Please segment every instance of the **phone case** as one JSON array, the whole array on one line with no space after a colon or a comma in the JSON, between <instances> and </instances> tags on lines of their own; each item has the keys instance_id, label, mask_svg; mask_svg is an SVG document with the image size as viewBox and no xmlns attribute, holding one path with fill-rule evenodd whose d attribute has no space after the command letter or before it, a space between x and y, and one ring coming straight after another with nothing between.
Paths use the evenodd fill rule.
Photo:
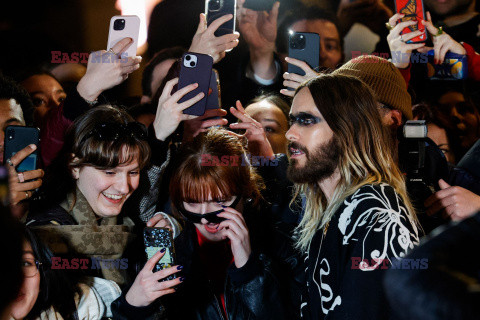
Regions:
<instances>
[{"instance_id":1,"label":"phone case","mask_svg":"<svg viewBox=\"0 0 480 320\"><path fill-rule=\"evenodd\" d=\"M272 8L276 0L245 0L243 7L249 9L256 11L270 11Z\"/></svg>"},{"instance_id":2,"label":"phone case","mask_svg":"<svg viewBox=\"0 0 480 320\"><path fill-rule=\"evenodd\" d=\"M162 270L171 267L175 264L175 253L172 234L170 230L166 228L162 228L146 227L144 230L144 238L145 250L148 260L159 251L165 247L166 251L164 255L154 267L154 272ZM176 278L176 274L173 274L161 280L164 281L171 280Z\"/></svg>"},{"instance_id":3,"label":"phone case","mask_svg":"<svg viewBox=\"0 0 480 320\"><path fill-rule=\"evenodd\" d=\"M223 16L228 14L232 14L233 18L220 26L215 32L215 36L219 37L220 36L233 33L235 31L236 11L236 0L205 0L205 11L208 27L214 21L219 18Z\"/></svg>"},{"instance_id":4,"label":"phone case","mask_svg":"<svg viewBox=\"0 0 480 320\"><path fill-rule=\"evenodd\" d=\"M320 42L320 36L316 33L302 33L294 33L289 36L289 57L306 62L312 69L317 70L319 66ZM306 74L302 69L294 65L288 63L288 72L297 74L302 76ZM302 35L304 40L299 43L298 41Z\"/></svg>"},{"instance_id":5,"label":"phone case","mask_svg":"<svg viewBox=\"0 0 480 320\"><path fill-rule=\"evenodd\" d=\"M205 94L203 98L192 106L183 111L184 114L196 115L199 116L204 114L206 109L206 103L208 95L211 76L212 72L213 58L208 55L195 53L185 53L182 58L179 77L178 90L187 86L193 83L198 83L198 87L194 90L188 93L179 100L179 104L194 97L201 92Z\"/></svg>"},{"instance_id":6,"label":"phone case","mask_svg":"<svg viewBox=\"0 0 480 320\"><path fill-rule=\"evenodd\" d=\"M129 37L133 39L133 42L121 56L122 58L127 57L135 57L137 51L138 41L140 26L140 18L135 15L130 15L122 16L118 15L111 18L110 23L108 41L107 46L107 50L108 50L114 47L117 42L126 37ZM115 30L115 20L124 20L123 29L121 30Z\"/></svg>"},{"instance_id":7,"label":"phone case","mask_svg":"<svg viewBox=\"0 0 480 320\"><path fill-rule=\"evenodd\" d=\"M209 92L206 103L206 109L219 109L221 104L220 91L220 83L218 74L217 70L213 69L212 70L209 87Z\"/></svg>"},{"instance_id":8,"label":"phone case","mask_svg":"<svg viewBox=\"0 0 480 320\"><path fill-rule=\"evenodd\" d=\"M4 149L4 165L7 158L8 160L19 151L31 144L37 145L37 149L30 155L21 162L16 168L17 172L21 172L33 170L37 169L38 159L38 149L40 138L40 130L34 127L18 126L7 126L5 130Z\"/></svg>"},{"instance_id":9,"label":"phone case","mask_svg":"<svg viewBox=\"0 0 480 320\"><path fill-rule=\"evenodd\" d=\"M425 27L421 21L421 20L425 20L425 12L423 2L422 0L395 0L396 12L404 14L406 15L401 19L401 23L402 22L413 20L418 20L418 24L406 28L402 31L402 35L410 33L419 30L423 31L423 34L412 39L406 42L409 43L417 43L424 42L428 39L428 34Z\"/></svg>"}]
</instances>

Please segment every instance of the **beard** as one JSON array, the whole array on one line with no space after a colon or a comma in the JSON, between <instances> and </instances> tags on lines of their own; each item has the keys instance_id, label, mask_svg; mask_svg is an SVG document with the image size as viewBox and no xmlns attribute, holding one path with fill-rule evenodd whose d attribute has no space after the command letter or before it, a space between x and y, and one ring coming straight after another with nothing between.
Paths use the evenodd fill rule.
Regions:
<instances>
[{"instance_id":1,"label":"beard","mask_svg":"<svg viewBox=\"0 0 480 320\"><path fill-rule=\"evenodd\" d=\"M329 141L318 147L310 154L307 148L295 142L289 144L288 149L290 155L290 147L302 151L305 155L306 160L304 166L299 167L298 160L294 158L290 158L287 172L287 176L290 181L301 184L306 183L312 184L320 182L332 176L339 163L340 155L340 147L336 138L332 137Z\"/></svg>"}]
</instances>

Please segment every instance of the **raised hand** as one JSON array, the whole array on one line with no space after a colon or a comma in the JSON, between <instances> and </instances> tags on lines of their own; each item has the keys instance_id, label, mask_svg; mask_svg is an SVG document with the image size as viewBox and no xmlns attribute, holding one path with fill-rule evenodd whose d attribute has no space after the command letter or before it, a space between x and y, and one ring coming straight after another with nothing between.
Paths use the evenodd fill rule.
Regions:
<instances>
[{"instance_id":1,"label":"raised hand","mask_svg":"<svg viewBox=\"0 0 480 320\"><path fill-rule=\"evenodd\" d=\"M248 148L250 152L254 155L269 157L273 159L274 153L269 141L261 124L246 113L240 101L236 101L236 108L231 107L229 112L242 122L236 123L231 123L230 126L231 129L243 129L247 131L243 135L235 134L240 139L244 137L248 140Z\"/></svg>"},{"instance_id":2,"label":"raised hand","mask_svg":"<svg viewBox=\"0 0 480 320\"><path fill-rule=\"evenodd\" d=\"M128 291L125 297L127 302L132 306L139 307L143 307L149 305L162 296L176 292L175 291L174 287L180 284L183 280L183 278L178 278L171 280L160 282L158 281L167 277L180 271L183 267L179 266L175 266L155 272L153 270L158 261L165 255L165 251L159 251L147 261L144 267L137 276L133 284Z\"/></svg>"},{"instance_id":3,"label":"raised hand","mask_svg":"<svg viewBox=\"0 0 480 320\"><path fill-rule=\"evenodd\" d=\"M297 89L302 83L318 76L319 74L312 69L310 67L306 62L292 58L286 57L285 59L287 63L292 64L299 67L305 72L305 76L297 75L299 74L285 72L283 75L284 80L282 84L286 87L289 87L293 89ZM280 92L285 95L292 97L294 96L295 90L281 89Z\"/></svg>"},{"instance_id":4,"label":"raised hand","mask_svg":"<svg viewBox=\"0 0 480 320\"><path fill-rule=\"evenodd\" d=\"M219 224L219 232L223 237L223 239L229 239L231 242L231 248L234 259L235 267L240 268L246 264L250 256L251 252L249 233L243 215L236 210L230 207L225 207L223 212L217 215L226 219Z\"/></svg>"},{"instance_id":5,"label":"raised hand","mask_svg":"<svg viewBox=\"0 0 480 320\"><path fill-rule=\"evenodd\" d=\"M172 95L171 93L173 88L178 82L178 78L175 78L167 82L160 97L155 118L153 125L155 133L157 139L164 141L176 130L180 122L196 118L198 116L184 114L183 110L187 109L199 101L204 97L204 93L202 91L194 97L181 103L177 102L185 95L198 87L198 83L191 84L179 90Z\"/></svg>"},{"instance_id":6,"label":"raised hand","mask_svg":"<svg viewBox=\"0 0 480 320\"><path fill-rule=\"evenodd\" d=\"M387 41L389 45L392 57L392 62L397 68L401 69L409 67L411 54L413 50L418 50L426 45L424 43L417 43L407 44L406 41L410 40L422 34L423 32L419 30L409 33L405 35L401 35L401 32L407 27L412 26L417 24L419 22L413 20L397 23L404 15L397 13L390 18L388 23L394 28L389 32L387 37Z\"/></svg>"},{"instance_id":7,"label":"raised hand","mask_svg":"<svg viewBox=\"0 0 480 320\"><path fill-rule=\"evenodd\" d=\"M227 111L220 109L207 109L203 115L191 120L184 121L183 142L190 141L200 133L207 131L209 127L216 126L223 126L229 123L228 122L227 119L223 118L227 113ZM214 119L219 116L221 118Z\"/></svg>"},{"instance_id":8,"label":"raised hand","mask_svg":"<svg viewBox=\"0 0 480 320\"><path fill-rule=\"evenodd\" d=\"M211 56L216 64L218 62L225 56L225 52L234 48L238 45L239 34L237 33L229 34L218 37L214 35L215 31L224 23L232 19L234 15L230 14L220 17L215 20L207 27L206 15L202 13L200 16L200 21L196 32L192 40L192 43L188 51L191 52L206 54Z\"/></svg>"},{"instance_id":9,"label":"raised hand","mask_svg":"<svg viewBox=\"0 0 480 320\"><path fill-rule=\"evenodd\" d=\"M33 144L26 147L13 155L10 159L10 165L8 165L9 175L9 181L10 201L11 205L17 205L22 201L27 200L31 197L34 191L42 185L42 178L45 172L41 169L34 170L17 173L16 168L20 163L37 149L36 145ZM34 180L36 181L29 181Z\"/></svg>"},{"instance_id":10,"label":"raised hand","mask_svg":"<svg viewBox=\"0 0 480 320\"><path fill-rule=\"evenodd\" d=\"M249 9L243 7L244 0L238 3L239 7L237 11L238 25L243 37L249 46L257 50L274 50L277 33L277 21L280 2L276 1L270 12L262 11L256 11Z\"/></svg>"},{"instance_id":11,"label":"raised hand","mask_svg":"<svg viewBox=\"0 0 480 320\"><path fill-rule=\"evenodd\" d=\"M142 60L141 56L129 57L123 57L122 55L134 41L130 38L125 38L121 40L109 51L104 50L92 52L89 57L86 74L81 79L77 86L78 93L86 100L91 101L95 101L102 92L115 86L121 83L127 79L129 74L138 69Z\"/></svg>"},{"instance_id":12,"label":"raised hand","mask_svg":"<svg viewBox=\"0 0 480 320\"><path fill-rule=\"evenodd\" d=\"M466 51L462 45L456 41L449 35L443 31L438 36L439 29L434 26L431 20L430 12L427 12L427 21L422 21L431 35L434 47L425 47L418 51L426 53L430 50L434 49L434 64L442 64L444 61L446 53L450 51L450 52L458 54L465 55Z\"/></svg>"}]
</instances>

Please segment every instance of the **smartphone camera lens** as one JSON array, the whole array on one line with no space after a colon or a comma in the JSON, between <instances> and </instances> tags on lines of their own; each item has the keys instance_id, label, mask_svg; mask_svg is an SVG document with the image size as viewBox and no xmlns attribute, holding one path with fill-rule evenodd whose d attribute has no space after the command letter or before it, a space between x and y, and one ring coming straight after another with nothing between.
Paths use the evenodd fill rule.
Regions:
<instances>
[{"instance_id":1,"label":"smartphone camera lens","mask_svg":"<svg viewBox=\"0 0 480 320\"><path fill-rule=\"evenodd\" d=\"M125 27L125 20L123 19L116 19L114 22L114 24L113 29L119 31L119 30L123 30Z\"/></svg>"},{"instance_id":2,"label":"smartphone camera lens","mask_svg":"<svg viewBox=\"0 0 480 320\"><path fill-rule=\"evenodd\" d=\"M7 134L8 140L13 140L15 137L15 131L11 129L9 129L8 131L7 129Z\"/></svg>"},{"instance_id":3,"label":"smartphone camera lens","mask_svg":"<svg viewBox=\"0 0 480 320\"><path fill-rule=\"evenodd\" d=\"M183 61L183 65L188 68L194 68L196 65L197 61L197 57L198 56L189 54L190 55L186 55Z\"/></svg>"},{"instance_id":4,"label":"smartphone camera lens","mask_svg":"<svg viewBox=\"0 0 480 320\"><path fill-rule=\"evenodd\" d=\"M299 50L305 49L306 43L305 36L301 34L294 34L290 36L290 47L293 49L301 49Z\"/></svg>"},{"instance_id":5,"label":"smartphone camera lens","mask_svg":"<svg viewBox=\"0 0 480 320\"><path fill-rule=\"evenodd\" d=\"M221 0L210 0L208 4L208 10L211 11L219 11L221 7Z\"/></svg>"}]
</instances>

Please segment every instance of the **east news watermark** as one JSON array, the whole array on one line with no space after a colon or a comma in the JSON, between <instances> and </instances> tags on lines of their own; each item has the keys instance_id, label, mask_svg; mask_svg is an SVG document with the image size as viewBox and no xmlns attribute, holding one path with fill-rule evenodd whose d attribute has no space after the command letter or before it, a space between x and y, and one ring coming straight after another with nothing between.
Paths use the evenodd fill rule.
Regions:
<instances>
[{"instance_id":1,"label":"east news watermark","mask_svg":"<svg viewBox=\"0 0 480 320\"><path fill-rule=\"evenodd\" d=\"M416 259L407 258L399 259L363 259L360 257L352 257L351 259L352 263L351 268L353 270L363 270L390 269L413 270L423 270L428 269L428 258Z\"/></svg>"},{"instance_id":2,"label":"east news watermark","mask_svg":"<svg viewBox=\"0 0 480 320\"><path fill-rule=\"evenodd\" d=\"M128 258L116 259L90 258L70 258L70 259L58 257L52 257L51 262L52 266L51 269L79 269L83 270L88 269L111 269L124 270L128 268Z\"/></svg>"},{"instance_id":3,"label":"east news watermark","mask_svg":"<svg viewBox=\"0 0 480 320\"><path fill-rule=\"evenodd\" d=\"M51 51L51 63L58 64L69 64L78 63L87 64L90 57L92 57L91 62L94 63L124 63L128 62L128 55L126 51L120 54L115 54L111 52L94 52L90 53L84 52L73 52Z\"/></svg>"}]
</instances>

